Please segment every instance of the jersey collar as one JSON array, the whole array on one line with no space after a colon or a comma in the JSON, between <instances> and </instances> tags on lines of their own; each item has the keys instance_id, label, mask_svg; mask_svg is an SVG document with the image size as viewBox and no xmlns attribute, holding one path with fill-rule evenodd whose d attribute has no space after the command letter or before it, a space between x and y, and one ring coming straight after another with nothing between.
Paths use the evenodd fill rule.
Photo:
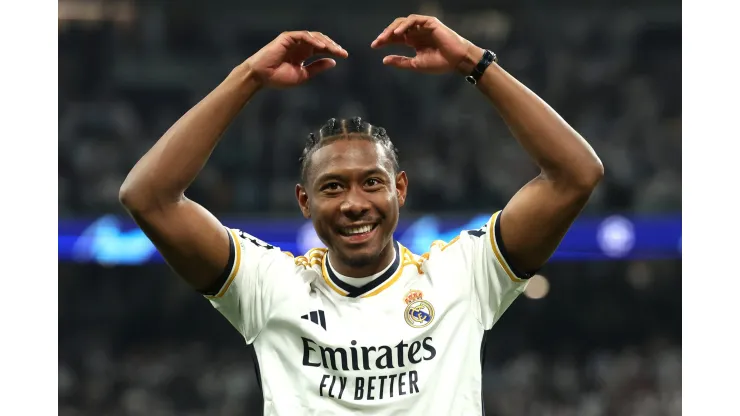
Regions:
<instances>
[{"instance_id":1,"label":"jersey collar","mask_svg":"<svg viewBox=\"0 0 740 416\"><path fill-rule=\"evenodd\" d=\"M381 275L364 285L359 287L352 286L344 282L338 278L327 261L328 256L325 255L322 262L322 269L324 278L332 289L344 296L352 298L362 297L369 294L392 278L397 277L396 272L400 271L401 257L401 248L398 242L394 240L393 244L395 249L395 257L390 267Z\"/></svg>"}]
</instances>

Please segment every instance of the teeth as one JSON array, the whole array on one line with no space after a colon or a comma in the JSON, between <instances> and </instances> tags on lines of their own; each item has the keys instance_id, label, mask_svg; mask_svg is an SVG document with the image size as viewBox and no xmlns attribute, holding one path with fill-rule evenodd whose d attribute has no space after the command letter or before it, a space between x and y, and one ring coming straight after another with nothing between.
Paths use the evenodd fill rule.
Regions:
<instances>
[{"instance_id":1,"label":"teeth","mask_svg":"<svg viewBox=\"0 0 740 416\"><path fill-rule=\"evenodd\" d=\"M348 235L352 235L370 232L373 228L373 225L367 225L365 226L352 228L348 228L347 227L346 232Z\"/></svg>"}]
</instances>

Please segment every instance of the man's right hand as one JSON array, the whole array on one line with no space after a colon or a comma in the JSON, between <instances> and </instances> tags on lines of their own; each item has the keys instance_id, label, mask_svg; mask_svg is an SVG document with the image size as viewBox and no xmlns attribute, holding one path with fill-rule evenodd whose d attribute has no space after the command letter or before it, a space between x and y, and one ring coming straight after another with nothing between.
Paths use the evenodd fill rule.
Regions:
<instances>
[{"instance_id":1,"label":"man's right hand","mask_svg":"<svg viewBox=\"0 0 740 416\"><path fill-rule=\"evenodd\" d=\"M322 58L304 66L305 61L314 56L321 54L342 58L348 58L348 52L327 36L319 32L299 31L283 33L248 59L244 63L253 74L260 85L276 88L285 88L300 85L317 74L335 66L336 60L329 58Z\"/></svg>"}]
</instances>

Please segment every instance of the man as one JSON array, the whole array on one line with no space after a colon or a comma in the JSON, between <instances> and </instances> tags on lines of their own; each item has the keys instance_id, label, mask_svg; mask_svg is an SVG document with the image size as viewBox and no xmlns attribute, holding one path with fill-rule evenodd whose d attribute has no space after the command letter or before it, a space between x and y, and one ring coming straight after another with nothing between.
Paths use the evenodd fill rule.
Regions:
<instances>
[{"instance_id":1,"label":"man","mask_svg":"<svg viewBox=\"0 0 740 416\"><path fill-rule=\"evenodd\" d=\"M316 249L296 258L244 232L224 228L214 216L184 195L232 119L259 89L293 87L336 65L334 58L321 58L306 66L303 62L318 53L346 59L349 54L324 34L304 31L283 33L232 71L222 83L178 121L134 167L120 190L121 201L170 265L185 280L204 295L236 327L256 352L266 415L395 414L456 415L481 414L481 344L486 333L523 289L528 278L547 261L603 176L603 167L591 147L544 102L497 65L492 54L464 39L433 17L414 15L394 20L370 45L374 48L401 43L416 49L415 57L386 56L383 61L388 66L427 73L461 73L492 102L519 142L541 168L541 174L525 186L480 229L463 232L451 242L435 244L427 254L416 255L392 239L400 207L404 205L408 184L406 174L399 169L395 149L384 131L359 119L329 121L317 135L310 135L302 160L302 178L295 191L302 214L311 220L326 249Z\"/></svg>"}]
</instances>

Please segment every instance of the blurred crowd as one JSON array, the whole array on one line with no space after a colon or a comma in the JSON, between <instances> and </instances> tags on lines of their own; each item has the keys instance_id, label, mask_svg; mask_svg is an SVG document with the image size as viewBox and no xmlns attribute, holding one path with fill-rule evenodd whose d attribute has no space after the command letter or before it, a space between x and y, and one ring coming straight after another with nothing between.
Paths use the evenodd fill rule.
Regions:
<instances>
[{"instance_id":1,"label":"blurred crowd","mask_svg":"<svg viewBox=\"0 0 740 416\"><path fill-rule=\"evenodd\" d=\"M516 190L538 173L484 97L458 76L423 75L382 67L382 53L368 48L376 33L362 25L363 16L347 16L335 20L306 16L301 26L324 30L351 52L352 58L304 86L286 91L261 91L229 130L189 194L216 213L295 213L293 188L298 176L298 161L306 136L332 117L361 116L374 124L385 127L401 152L401 163L411 180L408 209L412 211L471 211L501 207ZM499 53L501 65L545 99L592 144L606 166L606 178L587 208L592 211L676 212L681 207L681 20L657 19L637 10L605 12L596 16L583 12L551 17L526 8L496 24L504 28L494 35L483 33L465 15L445 15L444 21L475 42ZM279 21L258 28L230 23L239 16L235 13L212 19L175 16L161 11L144 13L129 28L110 25L65 26L59 33L59 216L120 212L116 192L131 167L167 128L225 77L232 68L286 29ZM378 22L392 21L393 13Z\"/></svg>"},{"instance_id":2,"label":"blurred crowd","mask_svg":"<svg viewBox=\"0 0 740 416\"><path fill-rule=\"evenodd\" d=\"M549 360L535 354L517 354L499 368L484 371L484 401L487 408L487 415L502 416L675 416L681 415L681 347L658 346L654 347L630 348L614 352L597 352L579 359L568 357Z\"/></svg>"}]
</instances>

